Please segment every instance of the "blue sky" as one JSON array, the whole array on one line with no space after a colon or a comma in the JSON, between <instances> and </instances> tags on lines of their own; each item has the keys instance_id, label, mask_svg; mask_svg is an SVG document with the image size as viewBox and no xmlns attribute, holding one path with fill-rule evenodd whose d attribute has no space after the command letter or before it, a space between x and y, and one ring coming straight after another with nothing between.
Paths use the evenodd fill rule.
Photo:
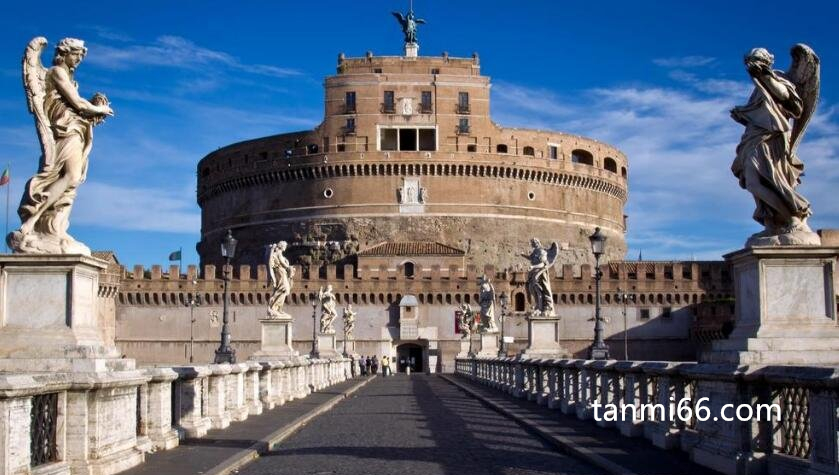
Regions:
<instances>
[{"instance_id":1,"label":"blue sky","mask_svg":"<svg viewBox=\"0 0 839 475\"><path fill-rule=\"evenodd\" d=\"M839 9L834 2L781 2L755 1L657 2L469 1L415 0L415 12L429 22L419 30L420 55L468 56L478 51L483 73L493 78L492 113L495 121L506 126L535 127L581 134L617 145L630 159L629 258L666 259L713 259L738 248L759 226L751 220L752 197L739 188L729 168L742 128L728 117L728 109L747 100L750 85L742 64L743 52L760 45L774 52L778 69L787 69L790 45L807 42L822 58L822 101L799 153L807 167L801 191L813 204L812 228L839 227L839 201L835 197L839 176L839 35L835 23ZM6 5L0 23L0 163L12 165L11 229L19 226L15 211L25 181L37 169L38 145L20 81L20 58L29 39L43 35L52 43L43 61L49 62L55 42L66 35L85 39L90 53L76 74L83 96L106 92L117 115L96 130L87 182L81 188L71 222L71 233L94 249L114 249L123 265L165 263L169 252L183 246L185 263L198 262L194 246L200 235L200 213L195 200L195 163L209 152L230 142L312 127L322 119L322 77L334 73L337 55L400 54L402 36L389 11L407 9L407 1L370 0L301 2L75 2L39 2L38 14L21 2Z\"/></svg>"}]
</instances>

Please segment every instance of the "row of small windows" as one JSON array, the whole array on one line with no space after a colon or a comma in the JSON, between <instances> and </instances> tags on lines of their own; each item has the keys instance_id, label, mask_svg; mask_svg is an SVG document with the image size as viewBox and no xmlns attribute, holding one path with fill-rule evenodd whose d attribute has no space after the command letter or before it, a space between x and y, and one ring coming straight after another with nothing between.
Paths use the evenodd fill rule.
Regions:
<instances>
[{"instance_id":1,"label":"row of small windows","mask_svg":"<svg viewBox=\"0 0 839 475\"><path fill-rule=\"evenodd\" d=\"M396 112L396 102L395 91L386 89L383 93L381 108L381 113L392 114ZM421 91L420 95L419 112L423 114L429 114L433 113L433 106L432 91ZM471 110L469 99L469 93L463 91L458 93L458 100L456 110L457 114L469 114ZM357 110L356 91L345 91L345 97L344 112L347 114L355 114Z\"/></svg>"},{"instance_id":2,"label":"row of small windows","mask_svg":"<svg viewBox=\"0 0 839 475\"><path fill-rule=\"evenodd\" d=\"M118 302L122 305L167 305L188 306L191 301L197 305L221 305L223 301L223 293L195 293L135 292L120 292ZM640 293L635 298L635 303L640 305L667 304L685 305L730 299L733 297L727 294L682 294ZM382 293L336 293L337 303L397 305L402 298L402 294ZM478 303L479 294L457 293L418 293L417 298L420 304L443 304ZM253 292L230 292L230 302L234 305L267 305L271 293ZM553 295L554 304L575 304L594 305L594 297L592 293L567 294L563 293ZM513 298L513 311L526 311L526 295L522 292L515 292ZM310 303L308 293L292 293L289 297L290 304L294 305ZM611 294L605 293L602 300L606 304L621 304L618 298L612 298Z\"/></svg>"},{"instance_id":3,"label":"row of small windows","mask_svg":"<svg viewBox=\"0 0 839 475\"><path fill-rule=\"evenodd\" d=\"M200 196L201 200L216 194L237 189L244 186L252 186L280 182L353 176L402 176L411 175L420 176L424 175L439 176L473 176L516 179L565 186L584 188L606 193L624 200L627 192L619 187L594 177L587 177L549 171L542 171L511 167L453 164L420 164L406 163L388 164L348 164L302 168L263 173L256 175L231 179L213 186Z\"/></svg>"}]
</instances>

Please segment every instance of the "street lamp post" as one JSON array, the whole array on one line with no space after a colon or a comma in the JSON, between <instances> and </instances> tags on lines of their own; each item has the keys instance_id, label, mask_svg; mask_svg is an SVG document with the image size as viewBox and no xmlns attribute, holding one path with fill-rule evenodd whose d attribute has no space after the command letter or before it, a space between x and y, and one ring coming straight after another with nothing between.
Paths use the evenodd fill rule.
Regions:
<instances>
[{"instance_id":1,"label":"street lamp post","mask_svg":"<svg viewBox=\"0 0 839 475\"><path fill-rule=\"evenodd\" d=\"M228 285L230 278L229 274L231 258L234 258L237 241L232 234L232 232L229 228L227 234L221 243L221 254L225 259L225 264L223 274L223 320L220 345L215 354L214 363L218 364L223 363L236 364L235 350L230 345L231 336L229 330L229 320L228 316L229 298Z\"/></svg>"},{"instance_id":2,"label":"street lamp post","mask_svg":"<svg viewBox=\"0 0 839 475\"><path fill-rule=\"evenodd\" d=\"M505 338L505 320L507 309L508 301L508 297L506 292L502 292L499 298L501 305L500 321L501 331L501 341L499 347L498 357L506 357Z\"/></svg>"},{"instance_id":3,"label":"street lamp post","mask_svg":"<svg viewBox=\"0 0 839 475\"><path fill-rule=\"evenodd\" d=\"M310 357L314 359L319 356L319 345L317 332L317 328L318 324L316 311L318 302L317 294L311 292L310 298L313 311L312 315L313 321L313 340L312 349Z\"/></svg>"},{"instance_id":4,"label":"street lamp post","mask_svg":"<svg viewBox=\"0 0 839 475\"><path fill-rule=\"evenodd\" d=\"M602 272L600 268L599 259L604 252L606 236L602 234L598 226L590 237L589 237L596 263L595 268L595 318L594 341L590 351L590 359L596 360L609 358L609 350L603 339L604 326L601 311L600 283L602 276Z\"/></svg>"},{"instance_id":5,"label":"street lamp post","mask_svg":"<svg viewBox=\"0 0 839 475\"><path fill-rule=\"evenodd\" d=\"M627 313L627 307L628 301L635 301L635 295L627 293L627 292L619 287L617 290L616 299L623 304L622 315L623 315L624 331L624 360L628 360L628 336Z\"/></svg>"},{"instance_id":6,"label":"street lamp post","mask_svg":"<svg viewBox=\"0 0 839 475\"><path fill-rule=\"evenodd\" d=\"M192 364L194 361L194 324L196 320L194 316L194 307L201 305L201 301L199 296L197 294L197 280L192 280L193 287L193 291L190 296L188 304L190 308L190 335L189 358L189 362Z\"/></svg>"}]
</instances>

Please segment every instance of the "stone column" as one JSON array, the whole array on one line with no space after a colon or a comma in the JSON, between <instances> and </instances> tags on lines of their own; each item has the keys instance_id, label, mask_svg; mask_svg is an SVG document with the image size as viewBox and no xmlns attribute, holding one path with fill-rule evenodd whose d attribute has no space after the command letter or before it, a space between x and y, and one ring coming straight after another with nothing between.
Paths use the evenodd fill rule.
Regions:
<instances>
[{"instance_id":1,"label":"stone column","mask_svg":"<svg viewBox=\"0 0 839 475\"><path fill-rule=\"evenodd\" d=\"M663 418L660 410L655 410L655 419L646 421L644 428L644 435L657 447L664 449L671 449L680 445L680 430L675 415L676 404L683 396L683 391L676 389L678 378L678 364L668 363L651 363L643 363L644 371L649 375L657 378L657 392L652 395L654 403L664 408ZM671 410L674 417L670 418ZM670 401L672 395L674 400Z\"/></svg>"},{"instance_id":2,"label":"stone column","mask_svg":"<svg viewBox=\"0 0 839 475\"><path fill-rule=\"evenodd\" d=\"M245 401L245 384L244 377L245 373L248 369L248 364L244 363L230 365L231 371L226 377L226 401L227 411L233 421L242 421L248 418L248 408Z\"/></svg>"},{"instance_id":3,"label":"stone column","mask_svg":"<svg viewBox=\"0 0 839 475\"><path fill-rule=\"evenodd\" d=\"M248 409L248 416L262 414L263 408L260 393L260 375L262 372L262 367L260 363L253 361L247 363L248 367L248 371L244 373L245 383L245 403Z\"/></svg>"},{"instance_id":4,"label":"stone column","mask_svg":"<svg viewBox=\"0 0 839 475\"><path fill-rule=\"evenodd\" d=\"M178 373L168 368L151 368L146 370L147 374L151 378L147 386L147 406L146 433L155 449L160 450L167 450L178 446L179 440L177 431L173 428L172 413L172 391L177 391L177 385L175 381L178 377Z\"/></svg>"},{"instance_id":5,"label":"stone column","mask_svg":"<svg viewBox=\"0 0 839 475\"><path fill-rule=\"evenodd\" d=\"M227 399L226 376L230 374L232 367L228 364L214 364L209 366L211 372L209 376L207 415L209 416L212 429L222 429L230 426L231 418L226 403Z\"/></svg>"},{"instance_id":6,"label":"stone column","mask_svg":"<svg viewBox=\"0 0 839 475\"><path fill-rule=\"evenodd\" d=\"M187 367L176 367L172 369L178 374L178 385L179 393L177 399L177 420L173 423L181 438L199 438L204 436L211 427L211 422L207 414L207 408L205 400L209 401L209 395L204 391L208 383L207 377L212 373L208 366L191 366Z\"/></svg>"},{"instance_id":7,"label":"stone column","mask_svg":"<svg viewBox=\"0 0 839 475\"><path fill-rule=\"evenodd\" d=\"M621 361L616 364L615 369L624 373L624 384L623 388L622 401L624 405L633 407L633 410L621 411L618 415L618 419L617 426L622 435L629 437L638 437L644 434L643 423L639 409L641 402L639 396L641 384L646 384L646 379L641 372L641 368L638 363L629 361ZM627 417L623 417L625 413Z\"/></svg>"}]
</instances>

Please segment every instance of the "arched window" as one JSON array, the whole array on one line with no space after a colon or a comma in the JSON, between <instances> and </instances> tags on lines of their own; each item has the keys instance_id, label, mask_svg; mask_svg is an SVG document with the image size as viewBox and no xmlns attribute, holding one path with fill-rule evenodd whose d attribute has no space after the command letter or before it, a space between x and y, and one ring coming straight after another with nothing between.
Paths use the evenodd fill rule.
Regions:
<instances>
[{"instance_id":1,"label":"arched window","mask_svg":"<svg viewBox=\"0 0 839 475\"><path fill-rule=\"evenodd\" d=\"M413 278L415 275L415 267L413 262L406 262L404 265L404 274L406 278Z\"/></svg>"},{"instance_id":2,"label":"arched window","mask_svg":"<svg viewBox=\"0 0 839 475\"><path fill-rule=\"evenodd\" d=\"M571 155L573 163L578 163L593 166L594 162L593 155L589 152L579 149L575 149L577 150L573 150Z\"/></svg>"},{"instance_id":3,"label":"arched window","mask_svg":"<svg viewBox=\"0 0 839 475\"><path fill-rule=\"evenodd\" d=\"M617 164L614 159L610 158L611 157L606 157L604 160L604 169L605 169L610 172L617 174Z\"/></svg>"},{"instance_id":4,"label":"arched window","mask_svg":"<svg viewBox=\"0 0 839 475\"><path fill-rule=\"evenodd\" d=\"M534 148L530 146L525 146L523 149L523 154L526 155L530 156L534 156L535 154Z\"/></svg>"},{"instance_id":5,"label":"arched window","mask_svg":"<svg viewBox=\"0 0 839 475\"><path fill-rule=\"evenodd\" d=\"M520 292L515 294L514 301L514 307L515 311L525 311L525 294Z\"/></svg>"},{"instance_id":6,"label":"arched window","mask_svg":"<svg viewBox=\"0 0 839 475\"><path fill-rule=\"evenodd\" d=\"M496 148L496 152L499 153L508 153L508 146L505 144L497 144Z\"/></svg>"},{"instance_id":7,"label":"arched window","mask_svg":"<svg viewBox=\"0 0 839 475\"><path fill-rule=\"evenodd\" d=\"M627 171L626 167L621 167L621 174L624 179L628 178L627 177Z\"/></svg>"}]
</instances>

